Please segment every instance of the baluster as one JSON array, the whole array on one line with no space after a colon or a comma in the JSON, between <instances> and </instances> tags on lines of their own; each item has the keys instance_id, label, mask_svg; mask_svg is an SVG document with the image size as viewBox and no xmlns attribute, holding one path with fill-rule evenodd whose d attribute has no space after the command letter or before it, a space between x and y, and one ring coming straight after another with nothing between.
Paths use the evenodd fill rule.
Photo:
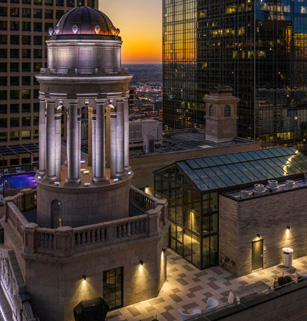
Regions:
<instances>
[{"instance_id":1,"label":"baluster","mask_svg":"<svg viewBox=\"0 0 307 321\"><path fill-rule=\"evenodd\" d=\"M86 241L85 240L85 230L82 234L82 245L84 245Z\"/></svg>"},{"instance_id":2,"label":"baluster","mask_svg":"<svg viewBox=\"0 0 307 321\"><path fill-rule=\"evenodd\" d=\"M127 236L131 236L131 226L129 221L127 224Z\"/></svg>"}]
</instances>

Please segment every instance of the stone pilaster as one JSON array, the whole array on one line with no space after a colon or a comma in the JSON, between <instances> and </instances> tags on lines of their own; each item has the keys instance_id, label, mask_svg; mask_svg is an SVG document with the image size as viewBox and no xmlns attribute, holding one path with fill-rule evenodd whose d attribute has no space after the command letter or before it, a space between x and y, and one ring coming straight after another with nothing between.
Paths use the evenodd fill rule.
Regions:
<instances>
[{"instance_id":1,"label":"stone pilaster","mask_svg":"<svg viewBox=\"0 0 307 321\"><path fill-rule=\"evenodd\" d=\"M110 166L111 178L115 178L116 176L116 161L117 155L116 156L117 149L117 145L116 147L117 141L117 108L113 109L112 109L110 113Z\"/></svg>"},{"instance_id":2,"label":"stone pilaster","mask_svg":"<svg viewBox=\"0 0 307 321\"><path fill-rule=\"evenodd\" d=\"M61 117L62 115L61 110L61 106L57 111L55 118L55 132L56 138L55 136L56 141L55 146L56 144L56 150L55 148L56 156L56 177L57 181L61 181Z\"/></svg>"}]
</instances>

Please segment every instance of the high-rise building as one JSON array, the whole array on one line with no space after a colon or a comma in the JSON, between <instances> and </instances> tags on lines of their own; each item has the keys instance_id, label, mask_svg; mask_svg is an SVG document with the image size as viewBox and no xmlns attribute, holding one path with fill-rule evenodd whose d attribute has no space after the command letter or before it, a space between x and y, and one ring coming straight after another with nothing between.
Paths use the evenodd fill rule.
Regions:
<instances>
[{"instance_id":1,"label":"high-rise building","mask_svg":"<svg viewBox=\"0 0 307 321\"><path fill-rule=\"evenodd\" d=\"M47 63L47 49L45 43L49 28L54 27L56 23L63 15L67 11L74 7L86 5L86 0L1 0L0 3L0 145L8 145L23 144L33 142L38 142L39 105L38 94L39 86L37 81L34 76L39 72L40 68L45 67ZM91 7L98 7L98 0L87 0L87 5Z\"/></svg>"},{"instance_id":2,"label":"high-rise building","mask_svg":"<svg viewBox=\"0 0 307 321\"><path fill-rule=\"evenodd\" d=\"M261 140L263 146L298 143L304 141L307 135L307 115L306 94L307 78L306 74L307 42L307 1L268 1L264 0L232 1L176 0L163 0L163 21L164 123L170 128L205 127L205 110L203 100L212 86L225 85L233 87L235 96L240 98L238 109L238 132L241 137Z\"/></svg>"}]
</instances>

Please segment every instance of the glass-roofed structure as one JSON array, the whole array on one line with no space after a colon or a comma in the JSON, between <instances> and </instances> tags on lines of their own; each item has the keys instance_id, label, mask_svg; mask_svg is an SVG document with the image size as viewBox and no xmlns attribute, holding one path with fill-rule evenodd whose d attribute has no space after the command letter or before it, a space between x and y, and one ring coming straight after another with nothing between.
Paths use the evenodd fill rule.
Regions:
<instances>
[{"instance_id":1,"label":"glass-roofed structure","mask_svg":"<svg viewBox=\"0 0 307 321\"><path fill-rule=\"evenodd\" d=\"M278 148L231 154L180 161L155 172L155 196L167 200L169 209L169 219L171 223L169 234L169 246L174 250L200 269L207 268L218 264L219 232L219 202L218 195L228 191L244 189L258 183L266 184L269 179L281 180L302 178L307 170L307 157L292 147Z\"/></svg>"}]
</instances>

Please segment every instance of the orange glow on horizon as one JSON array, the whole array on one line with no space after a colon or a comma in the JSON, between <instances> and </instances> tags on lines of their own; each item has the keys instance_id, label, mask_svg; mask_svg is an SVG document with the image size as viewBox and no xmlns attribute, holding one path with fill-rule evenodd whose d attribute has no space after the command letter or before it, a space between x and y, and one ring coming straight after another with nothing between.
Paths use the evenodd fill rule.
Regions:
<instances>
[{"instance_id":1,"label":"orange glow on horizon","mask_svg":"<svg viewBox=\"0 0 307 321\"><path fill-rule=\"evenodd\" d=\"M116 28L120 28L120 35L123 41L122 50L122 64L145 63L162 63L162 1L152 0L128 0L107 1L99 0L99 9L107 15L111 20Z\"/></svg>"}]
</instances>

